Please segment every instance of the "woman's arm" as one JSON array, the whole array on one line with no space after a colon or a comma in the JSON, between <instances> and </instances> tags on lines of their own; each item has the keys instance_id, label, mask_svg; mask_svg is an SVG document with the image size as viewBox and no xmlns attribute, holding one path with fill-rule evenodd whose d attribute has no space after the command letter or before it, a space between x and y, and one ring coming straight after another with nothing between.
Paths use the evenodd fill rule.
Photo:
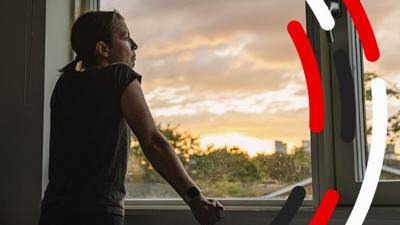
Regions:
<instances>
[{"instance_id":1,"label":"woman's arm","mask_svg":"<svg viewBox=\"0 0 400 225\"><path fill-rule=\"evenodd\" d=\"M190 178L172 147L156 126L146 102L140 85L138 81L134 80L124 91L121 97L121 105L123 114L132 131L138 139L140 145L145 155L153 167L175 190L182 198L185 191L195 184L191 178Z\"/></svg>"},{"instance_id":2,"label":"woman's arm","mask_svg":"<svg viewBox=\"0 0 400 225\"><path fill-rule=\"evenodd\" d=\"M146 102L140 85L138 81L134 79L124 91L121 97L121 104L123 115L134 133L138 139L140 145L146 157L154 168L175 190L184 200L184 194L191 186L196 186L187 173L178 157L166 138L161 133L156 126ZM214 225L217 221L221 219L224 208L218 201L211 199L207 199L201 194L187 203L191 209L193 214L199 223L203 225Z\"/></svg>"}]
</instances>

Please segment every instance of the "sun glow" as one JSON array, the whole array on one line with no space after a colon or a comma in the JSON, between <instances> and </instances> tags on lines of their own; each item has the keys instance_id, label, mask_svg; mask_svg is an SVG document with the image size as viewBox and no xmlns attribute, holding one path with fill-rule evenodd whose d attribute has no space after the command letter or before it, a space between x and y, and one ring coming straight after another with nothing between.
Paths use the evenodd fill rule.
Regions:
<instances>
[{"instance_id":1,"label":"sun glow","mask_svg":"<svg viewBox=\"0 0 400 225\"><path fill-rule=\"evenodd\" d=\"M254 157L258 153L270 154L274 153L273 146L273 142L268 140L255 138L238 133L234 132L230 132L228 133L216 134L204 136L200 138L201 147L205 148L208 145L212 144L216 147L222 147L226 145L231 147L236 146L240 147L240 148L248 153L250 157Z\"/></svg>"}]
</instances>

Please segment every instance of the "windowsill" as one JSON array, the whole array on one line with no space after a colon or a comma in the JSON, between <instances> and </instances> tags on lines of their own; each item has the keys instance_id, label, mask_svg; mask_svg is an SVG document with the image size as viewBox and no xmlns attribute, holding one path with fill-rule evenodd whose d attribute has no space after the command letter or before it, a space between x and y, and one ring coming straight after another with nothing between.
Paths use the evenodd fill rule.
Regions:
<instances>
[{"instance_id":1,"label":"windowsill","mask_svg":"<svg viewBox=\"0 0 400 225\"><path fill-rule=\"evenodd\" d=\"M153 205L154 206L127 205L125 211L126 215L160 216L173 216L177 215L182 216L186 215L191 216L191 212L188 207L183 205L179 206ZM225 206L224 214L225 218L247 217L256 218L273 218L277 212L281 210L282 206ZM400 220L400 205L395 207L371 207L368 213L367 219L388 220ZM350 214L352 207L344 206L340 206L335 209L332 218L346 220ZM310 218L314 215L316 208L312 206L303 206L298 210L297 217L301 217Z\"/></svg>"},{"instance_id":2,"label":"windowsill","mask_svg":"<svg viewBox=\"0 0 400 225\"><path fill-rule=\"evenodd\" d=\"M143 199L125 200L125 208L127 214L158 214L168 212L187 211L191 210L182 199L174 198L169 198L167 199ZM225 209L225 212L234 211L242 211L244 212L249 211L254 212L261 211L265 212L266 211L275 212L279 211L282 207L286 200L285 199L279 200L271 200L248 198L213 198L221 202ZM310 211L314 210L312 200L304 200L301 210Z\"/></svg>"},{"instance_id":3,"label":"windowsill","mask_svg":"<svg viewBox=\"0 0 400 225\"><path fill-rule=\"evenodd\" d=\"M171 215L179 213L190 213L190 209L182 199L174 198L167 198L163 199L143 199L125 200L125 208L126 214L157 215ZM259 212L264 214L270 212L274 214L282 209L282 207L286 200L285 199L279 200L269 200L249 198L214 198L221 202L224 206L226 214L235 213L257 213ZM378 215L386 215L387 213L396 214L400 219L400 206L395 206L391 207L387 206L374 206L369 209L369 214ZM315 212L314 202L311 200L304 200L302 206L299 210L299 212L307 214ZM348 215L353 208L349 206L338 206L335 210L335 214L341 214Z\"/></svg>"}]
</instances>

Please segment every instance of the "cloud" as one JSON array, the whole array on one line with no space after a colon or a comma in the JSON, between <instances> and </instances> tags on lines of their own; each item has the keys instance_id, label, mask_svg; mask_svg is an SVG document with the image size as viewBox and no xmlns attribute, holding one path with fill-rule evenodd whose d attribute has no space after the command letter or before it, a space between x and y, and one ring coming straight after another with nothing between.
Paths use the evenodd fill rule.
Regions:
<instances>
[{"instance_id":1,"label":"cloud","mask_svg":"<svg viewBox=\"0 0 400 225\"><path fill-rule=\"evenodd\" d=\"M102 0L102 9L118 9L125 18L132 35L139 46L137 53L136 71L143 75L142 86L147 101L156 121L165 123L178 124L196 133L203 135L219 133L235 132L255 138L273 140L277 139L289 142L296 142L309 137L308 118L308 105L305 81L297 54L286 29L287 24L290 20L297 19L305 25L305 2L289 0L272 1L260 0L245 1L239 0L207 0L197 1L175 0Z\"/></svg>"},{"instance_id":2,"label":"cloud","mask_svg":"<svg viewBox=\"0 0 400 225\"><path fill-rule=\"evenodd\" d=\"M387 1L365 1L364 5L369 17L377 38L381 53L381 57L379 61L372 63L370 63L365 60L365 66L364 70L370 72L375 72L386 78L389 81L400 82L400 64L397 62L400 55L399 48L400 50L400 29L398 25L398 19L400 16L400 8L397 0L389 0Z\"/></svg>"},{"instance_id":3,"label":"cloud","mask_svg":"<svg viewBox=\"0 0 400 225\"><path fill-rule=\"evenodd\" d=\"M288 143L297 144L304 139L309 139L310 132L309 129L309 119L308 110L306 107L305 109L301 109L272 114L270 113L247 114L233 111L220 115L208 112L191 116L184 115L168 116L163 116L155 117L155 121L158 123L162 122L164 124L169 123L172 125L179 125L179 130L189 130L195 135L206 136L225 133L234 132L240 133L244 135L256 138L270 140L281 140Z\"/></svg>"},{"instance_id":4,"label":"cloud","mask_svg":"<svg viewBox=\"0 0 400 225\"><path fill-rule=\"evenodd\" d=\"M150 96L149 102L151 102L151 111L156 121L164 123L179 124L182 128L187 129L199 135L208 135L231 132L239 132L245 135L262 139L275 140L282 140L287 142L296 144L300 140L309 138L308 115L308 105L307 96L297 94L304 86L292 84L283 89L275 92L268 92L252 95L236 93L224 93L203 98L208 94L195 93L191 92L191 89L183 88L179 90L167 89L158 89L145 96ZM181 103L171 102L170 100L180 99L173 95L184 96L184 101L181 97Z\"/></svg>"},{"instance_id":5,"label":"cloud","mask_svg":"<svg viewBox=\"0 0 400 225\"><path fill-rule=\"evenodd\" d=\"M195 1L173 0L160 0L132 1L110 0L103 3L102 8L107 9L117 8L125 17L132 34L139 46L138 54L147 57L162 56L167 53L172 54L206 45L217 45L227 41L232 37L239 34L255 34L260 37L258 43L265 45L261 40L269 42L269 49L262 49L282 55L293 47L287 40L286 24L293 19L297 19L305 23L305 3L300 1L282 0L278 2L259 0L254 0L250 2L238 0L211 0ZM251 48L256 48L258 44L253 44ZM284 56L289 58L292 52Z\"/></svg>"},{"instance_id":6,"label":"cloud","mask_svg":"<svg viewBox=\"0 0 400 225\"><path fill-rule=\"evenodd\" d=\"M146 91L162 86L177 87L189 85L193 90L206 90L211 93L226 92L247 92L257 93L267 90L276 90L284 87L287 80L287 74L298 74L301 69L301 65L294 47L286 30L287 23L293 19L299 19L305 26L305 3L300 1L284 0L278 2L272 1L254 0L250 2L238 0L212 0L195 1L173 0L148 0L144 1L109 0L103 2L102 9L117 9L124 15L129 26L133 37L139 45L137 55L136 70L143 75L143 86Z\"/></svg>"},{"instance_id":7,"label":"cloud","mask_svg":"<svg viewBox=\"0 0 400 225\"><path fill-rule=\"evenodd\" d=\"M298 65L297 56L286 32L286 24L293 19L298 19L305 25L305 1L282 0L278 1L252 0L251 2L238 0L211 0L195 1L173 0L133 0L129 1L123 0L102 1L102 9L118 9L125 17L134 37L140 45L138 58L164 57L180 54L178 62L186 62L199 59L203 55L196 55L186 52L207 48L224 48L232 50L234 43L232 43L233 37L239 34L248 34L253 35L254 39L243 48L240 54L248 54L241 59L252 61L258 67L285 66ZM381 48L382 58L378 63L366 63L366 70L375 71L400 82L400 65L397 61L398 51L400 47L400 30L397 23L400 13L397 0L387 0L383 1L367 1L363 2L377 36ZM190 55L191 57L182 57Z\"/></svg>"},{"instance_id":8,"label":"cloud","mask_svg":"<svg viewBox=\"0 0 400 225\"><path fill-rule=\"evenodd\" d=\"M302 96L296 95L297 91L304 89L304 86L292 83L287 85L285 88L275 91L269 91L256 94L246 94L233 92L231 93L223 93L211 95L202 93L192 93L189 87L185 87L177 89L171 88L158 88L151 92L147 96L147 100L149 104L156 116L187 115L201 114L206 112L221 115L231 111L243 113L262 113L266 112L271 113L279 113L285 111L295 110L305 108L308 106L308 101L307 96Z\"/></svg>"},{"instance_id":9,"label":"cloud","mask_svg":"<svg viewBox=\"0 0 400 225\"><path fill-rule=\"evenodd\" d=\"M172 0L101 0L103 10L117 8L125 18L134 39L140 45L137 54L137 71L143 75L142 86L151 109L158 121L180 124L185 128L199 134L213 134L235 132L260 139L281 140L288 142L296 142L309 136L308 122L307 93L301 65L294 47L286 30L287 23L296 18L305 26L305 1L282 0L278 1L258 0L247 1L239 0L204 0L200 1ZM400 63L398 63L400 44L400 30L398 23L400 8L398 0L373 1L369 0L363 2L377 36L382 58L377 62L371 63L366 62L364 70L376 72L393 84L400 82ZM389 111L394 112L398 105L392 103Z\"/></svg>"}]
</instances>

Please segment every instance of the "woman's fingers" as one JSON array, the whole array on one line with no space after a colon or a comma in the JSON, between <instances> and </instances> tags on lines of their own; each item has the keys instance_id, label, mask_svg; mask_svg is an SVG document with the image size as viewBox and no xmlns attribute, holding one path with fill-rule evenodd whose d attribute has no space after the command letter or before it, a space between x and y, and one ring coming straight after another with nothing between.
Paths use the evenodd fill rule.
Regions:
<instances>
[{"instance_id":1,"label":"woman's fingers","mask_svg":"<svg viewBox=\"0 0 400 225\"><path fill-rule=\"evenodd\" d=\"M212 199L208 199L206 202L207 206L207 210L208 224L210 225L214 225L215 223L215 212Z\"/></svg>"},{"instance_id":2,"label":"woman's fingers","mask_svg":"<svg viewBox=\"0 0 400 225\"><path fill-rule=\"evenodd\" d=\"M203 206L204 208L201 213L200 212L199 218L201 222L201 225L209 225L210 223L210 217L207 209L206 206Z\"/></svg>"},{"instance_id":3,"label":"woman's fingers","mask_svg":"<svg viewBox=\"0 0 400 225\"><path fill-rule=\"evenodd\" d=\"M215 201L217 214L218 218L217 216L218 220L224 217L223 210L224 212L224 208L223 206L219 201Z\"/></svg>"},{"instance_id":4,"label":"woman's fingers","mask_svg":"<svg viewBox=\"0 0 400 225\"><path fill-rule=\"evenodd\" d=\"M214 225L213 221L214 219L212 214L211 203L209 199L204 199L206 200L202 203L204 204L203 207L204 212L203 214L204 218L203 216L204 225Z\"/></svg>"},{"instance_id":5,"label":"woman's fingers","mask_svg":"<svg viewBox=\"0 0 400 225\"><path fill-rule=\"evenodd\" d=\"M207 199L205 198L201 200L200 205L196 205L198 206L191 209L196 215L197 218L201 225L215 225L217 221L224 217L223 214L224 208L222 204L216 200L212 199Z\"/></svg>"}]
</instances>

